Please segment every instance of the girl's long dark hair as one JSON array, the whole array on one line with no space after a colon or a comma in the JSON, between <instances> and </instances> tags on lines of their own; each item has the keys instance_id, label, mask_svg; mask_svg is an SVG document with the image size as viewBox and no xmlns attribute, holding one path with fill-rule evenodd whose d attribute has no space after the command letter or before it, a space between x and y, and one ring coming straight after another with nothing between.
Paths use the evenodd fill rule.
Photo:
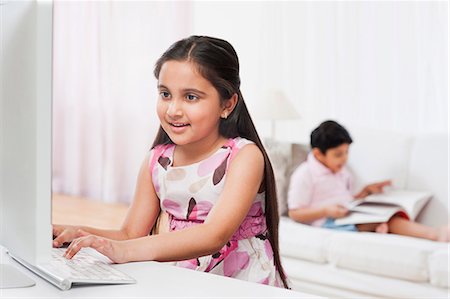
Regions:
<instances>
[{"instance_id":1,"label":"girl's long dark hair","mask_svg":"<svg viewBox=\"0 0 450 299\"><path fill-rule=\"evenodd\" d=\"M224 40L205 36L192 36L174 43L156 62L154 74L158 80L161 68L164 63L171 60L182 61L190 61L197 65L199 71L217 90L223 103L231 98L234 94L238 94L238 100L236 106L228 118L220 120L219 129L219 133L226 138L234 138L239 136L252 141L257 145L263 154L265 163L263 184L265 188L265 214L268 231L268 238L272 247L274 255L274 261L276 268L279 273L285 288L289 288L286 277L280 260L278 238L278 229L279 219L276 189L273 168L251 118L240 90L239 62L237 54L231 44ZM160 127L152 146L173 143L164 130Z\"/></svg>"}]
</instances>

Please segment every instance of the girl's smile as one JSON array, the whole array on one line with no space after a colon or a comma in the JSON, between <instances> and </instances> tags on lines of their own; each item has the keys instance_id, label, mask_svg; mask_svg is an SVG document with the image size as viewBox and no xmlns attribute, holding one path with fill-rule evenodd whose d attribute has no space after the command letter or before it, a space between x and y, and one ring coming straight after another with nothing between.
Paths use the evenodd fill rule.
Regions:
<instances>
[{"instance_id":1,"label":"girl's smile","mask_svg":"<svg viewBox=\"0 0 450 299\"><path fill-rule=\"evenodd\" d=\"M169 122L170 127L172 132L178 134L184 133L190 125L187 123Z\"/></svg>"}]
</instances>

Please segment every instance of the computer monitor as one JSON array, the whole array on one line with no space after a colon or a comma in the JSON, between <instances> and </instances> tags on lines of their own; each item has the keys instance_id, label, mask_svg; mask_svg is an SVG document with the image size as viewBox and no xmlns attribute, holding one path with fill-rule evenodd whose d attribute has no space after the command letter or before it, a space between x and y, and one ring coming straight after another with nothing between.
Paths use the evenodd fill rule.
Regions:
<instances>
[{"instance_id":1,"label":"computer monitor","mask_svg":"<svg viewBox=\"0 0 450 299\"><path fill-rule=\"evenodd\" d=\"M0 0L0 97L0 244L15 256L31 264L45 262L50 256L52 238L51 217L51 155L52 141L51 137L52 103L52 35L53 4L49 1L16 1ZM11 267L2 265L0 269L0 284L3 288L28 284L10 280L16 277L16 273L10 272L15 270L20 274L25 275L23 269L17 270L17 266Z\"/></svg>"}]
</instances>

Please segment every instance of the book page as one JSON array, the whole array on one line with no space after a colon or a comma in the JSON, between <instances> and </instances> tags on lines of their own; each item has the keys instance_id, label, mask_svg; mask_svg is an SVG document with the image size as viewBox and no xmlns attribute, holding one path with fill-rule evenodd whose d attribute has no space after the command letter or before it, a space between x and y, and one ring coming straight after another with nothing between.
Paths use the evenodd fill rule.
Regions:
<instances>
[{"instance_id":1,"label":"book page","mask_svg":"<svg viewBox=\"0 0 450 299\"><path fill-rule=\"evenodd\" d=\"M336 225L352 224L375 223L379 223L386 222L395 214L401 211L406 212L399 207L395 206L386 206L375 204L373 205L361 205L354 208L346 217L340 218L335 220Z\"/></svg>"},{"instance_id":2,"label":"book page","mask_svg":"<svg viewBox=\"0 0 450 299\"><path fill-rule=\"evenodd\" d=\"M353 212L357 212L369 214L380 215L392 215L398 211L402 211L406 213L406 211L400 207L395 205L387 205L375 203L365 203L355 207L350 211Z\"/></svg>"},{"instance_id":3,"label":"book page","mask_svg":"<svg viewBox=\"0 0 450 299\"><path fill-rule=\"evenodd\" d=\"M350 212L348 216L334 220L337 225L346 224L378 223L387 221L396 213L401 212L407 215L409 219L414 220L427 202L431 199L432 194L428 192L422 192L403 190L391 190L384 193L371 195L363 199L355 200L347 204L346 207Z\"/></svg>"},{"instance_id":4,"label":"book page","mask_svg":"<svg viewBox=\"0 0 450 299\"><path fill-rule=\"evenodd\" d=\"M411 219L415 219L420 211L424 206L431 198L432 194L428 192L424 192L404 190L391 190L384 193L378 194L374 194L366 197L364 201L358 205L362 205L365 203L377 203L391 205L396 205L404 209L407 213Z\"/></svg>"}]
</instances>

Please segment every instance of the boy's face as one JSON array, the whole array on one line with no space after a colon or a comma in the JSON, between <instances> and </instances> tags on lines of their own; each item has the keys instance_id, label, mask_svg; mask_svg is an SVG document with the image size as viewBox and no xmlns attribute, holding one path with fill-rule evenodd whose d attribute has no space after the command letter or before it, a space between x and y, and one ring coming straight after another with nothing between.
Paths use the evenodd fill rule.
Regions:
<instances>
[{"instance_id":1,"label":"boy's face","mask_svg":"<svg viewBox=\"0 0 450 299\"><path fill-rule=\"evenodd\" d=\"M334 173L339 172L346 163L348 158L349 144L345 143L333 148L328 149L324 154L317 148L313 148L313 153L317 160L318 160L328 168Z\"/></svg>"}]
</instances>

